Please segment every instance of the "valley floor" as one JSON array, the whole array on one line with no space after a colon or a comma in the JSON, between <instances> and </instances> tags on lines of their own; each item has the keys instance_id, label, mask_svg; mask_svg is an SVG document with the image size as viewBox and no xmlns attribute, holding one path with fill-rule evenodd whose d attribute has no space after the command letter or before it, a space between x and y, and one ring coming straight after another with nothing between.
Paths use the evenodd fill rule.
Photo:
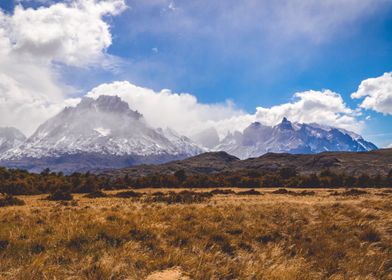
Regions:
<instances>
[{"instance_id":1,"label":"valley floor","mask_svg":"<svg viewBox=\"0 0 392 280\"><path fill-rule=\"evenodd\" d=\"M343 195L344 190L332 190L318 189L313 193L301 194L302 189L286 194L275 194L273 189L258 190L263 194L248 195L228 194L216 194L201 201L168 204L151 200L153 192L166 190L141 190L145 195L137 198L126 198L108 197L91 199L80 195L74 195L74 200L69 202L59 202L44 200L45 196L19 196L27 205L0 208L0 279L211 279L392 279L392 191L384 189L367 189L365 194ZM210 190L196 190L204 193Z\"/></svg>"}]
</instances>

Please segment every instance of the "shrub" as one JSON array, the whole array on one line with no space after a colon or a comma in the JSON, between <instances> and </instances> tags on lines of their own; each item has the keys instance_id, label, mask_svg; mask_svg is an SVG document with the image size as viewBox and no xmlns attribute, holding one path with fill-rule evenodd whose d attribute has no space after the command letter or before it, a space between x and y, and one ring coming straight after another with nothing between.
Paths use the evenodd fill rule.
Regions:
<instances>
[{"instance_id":1,"label":"shrub","mask_svg":"<svg viewBox=\"0 0 392 280\"><path fill-rule=\"evenodd\" d=\"M7 240L0 240L0 252L6 249L9 245L9 241Z\"/></svg>"},{"instance_id":2,"label":"shrub","mask_svg":"<svg viewBox=\"0 0 392 280\"><path fill-rule=\"evenodd\" d=\"M25 205L25 202L22 200L11 195L6 195L2 198L0 198L0 207L12 206L16 206Z\"/></svg>"},{"instance_id":3,"label":"shrub","mask_svg":"<svg viewBox=\"0 0 392 280\"><path fill-rule=\"evenodd\" d=\"M93 192L86 195L84 196L87 198L102 198L107 197L109 196L105 193L99 190L94 192Z\"/></svg>"},{"instance_id":4,"label":"shrub","mask_svg":"<svg viewBox=\"0 0 392 280\"><path fill-rule=\"evenodd\" d=\"M148 202L161 202L169 204L181 204L200 203L205 201L213 196L211 193L204 192L182 191L178 193L174 192L168 192L167 194L161 195L157 195L148 197L143 201Z\"/></svg>"},{"instance_id":5,"label":"shrub","mask_svg":"<svg viewBox=\"0 0 392 280\"><path fill-rule=\"evenodd\" d=\"M54 193L50 194L47 198L48 200L57 201L68 201L73 200L73 197L71 193L67 191L61 190L56 190Z\"/></svg>"},{"instance_id":6,"label":"shrub","mask_svg":"<svg viewBox=\"0 0 392 280\"><path fill-rule=\"evenodd\" d=\"M261 193L260 192L253 189L250 189L252 190L238 192L235 194L240 195L261 195Z\"/></svg>"},{"instance_id":7,"label":"shrub","mask_svg":"<svg viewBox=\"0 0 392 280\"><path fill-rule=\"evenodd\" d=\"M274 194L288 194L291 192L286 189L281 189L283 188L276 190L271 193Z\"/></svg>"},{"instance_id":8,"label":"shrub","mask_svg":"<svg viewBox=\"0 0 392 280\"><path fill-rule=\"evenodd\" d=\"M361 190L355 189L351 189L349 190L344 191L346 192L341 193L342 195L347 196L355 196L368 194L368 192Z\"/></svg>"},{"instance_id":9,"label":"shrub","mask_svg":"<svg viewBox=\"0 0 392 280\"><path fill-rule=\"evenodd\" d=\"M142 194L138 192L130 191L124 191L122 192L117 193L113 196L120 198L137 198L141 196Z\"/></svg>"},{"instance_id":10,"label":"shrub","mask_svg":"<svg viewBox=\"0 0 392 280\"><path fill-rule=\"evenodd\" d=\"M215 189L209 192L209 193L213 195L216 195L220 194L224 195L235 194L235 192L233 190L229 189Z\"/></svg>"},{"instance_id":11,"label":"shrub","mask_svg":"<svg viewBox=\"0 0 392 280\"><path fill-rule=\"evenodd\" d=\"M359 235L360 240L373 243L374 242L378 242L381 240L380 233L374 229L372 228L367 228Z\"/></svg>"}]
</instances>

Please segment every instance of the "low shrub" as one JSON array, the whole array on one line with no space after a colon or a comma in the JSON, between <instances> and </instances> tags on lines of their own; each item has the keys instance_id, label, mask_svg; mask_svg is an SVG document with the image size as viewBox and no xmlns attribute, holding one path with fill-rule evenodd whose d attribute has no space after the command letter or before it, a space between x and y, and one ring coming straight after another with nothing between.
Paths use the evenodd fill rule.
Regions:
<instances>
[{"instance_id":1,"label":"low shrub","mask_svg":"<svg viewBox=\"0 0 392 280\"><path fill-rule=\"evenodd\" d=\"M117 193L113 196L120 198L137 198L143 195L142 194L142 193L137 192L133 191L125 191Z\"/></svg>"},{"instance_id":2,"label":"low shrub","mask_svg":"<svg viewBox=\"0 0 392 280\"><path fill-rule=\"evenodd\" d=\"M67 191L59 190L56 191L48 196L47 199L47 200L56 201L69 201L73 200L73 197L71 193Z\"/></svg>"},{"instance_id":3,"label":"low shrub","mask_svg":"<svg viewBox=\"0 0 392 280\"><path fill-rule=\"evenodd\" d=\"M369 193L363 190L354 189L350 189L345 191L344 192L340 194L346 196L355 196L368 194Z\"/></svg>"},{"instance_id":4,"label":"low shrub","mask_svg":"<svg viewBox=\"0 0 392 280\"><path fill-rule=\"evenodd\" d=\"M288 194L292 191L288 191L287 189L279 188L281 189L276 190L270 193L275 194Z\"/></svg>"},{"instance_id":5,"label":"low shrub","mask_svg":"<svg viewBox=\"0 0 392 280\"><path fill-rule=\"evenodd\" d=\"M217 195L221 194L224 195L235 194L235 192L233 190L229 189L214 189L215 190L211 190L209 193L213 195Z\"/></svg>"},{"instance_id":6,"label":"low shrub","mask_svg":"<svg viewBox=\"0 0 392 280\"><path fill-rule=\"evenodd\" d=\"M372 242L377 242L381 241L381 237L379 232L376 230L372 228L367 228L359 235L360 240L367 242L374 243Z\"/></svg>"},{"instance_id":7,"label":"low shrub","mask_svg":"<svg viewBox=\"0 0 392 280\"><path fill-rule=\"evenodd\" d=\"M182 191L178 193L174 192L168 192L167 194L151 196L147 197L144 201L145 202L161 202L169 204L182 204L199 203L203 202L207 200L213 196L211 193L207 192Z\"/></svg>"},{"instance_id":8,"label":"low shrub","mask_svg":"<svg viewBox=\"0 0 392 280\"><path fill-rule=\"evenodd\" d=\"M107 197L109 196L105 193L99 190L97 191L95 191L84 196L87 198L102 198Z\"/></svg>"},{"instance_id":9,"label":"low shrub","mask_svg":"<svg viewBox=\"0 0 392 280\"><path fill-rule=\"evenodd\" d=\"M260 192L253 189L250 190L238 192L235 194L240 195L261 195L261 193Z\"/></svg>"},{"instance_id":10,"label":"low shrub","mask_svg":"<svg viewBox=\"0 0 392 280\"><path fill-rule=\"evenodd\" d=\"M18 206L25 205L25 202L22 200L18 198L11 195L5 195L4 197L0 198L0 207L13 206Z\"/></svg>"}]
</instances>

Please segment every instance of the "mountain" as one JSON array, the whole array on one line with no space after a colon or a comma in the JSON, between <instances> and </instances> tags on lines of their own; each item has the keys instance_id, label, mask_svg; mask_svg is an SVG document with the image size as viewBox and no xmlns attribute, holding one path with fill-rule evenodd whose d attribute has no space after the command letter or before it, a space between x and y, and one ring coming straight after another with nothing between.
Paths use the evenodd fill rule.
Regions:
<instances>
[{"instance_id":1,"label":"mountain","mask_svg":"<svg viewBox=\"0 0 392 280\"><path fill-rule=\"evenodd\" d=\"M143 163L160 163L172 160L184 158L201 153L203 150L187 138L179 135L169 129L164 130L151 128L140 113L130 109L128 104L116 96L100 96L96 100L91 98L83 98L76 107L68 107L41 125L32 136L21 145L8 151L0 157L1 162L8 166L28 169L36 172L47 167L53 170L69 172L104 168L123 167Z\"/></svg>"},{"instance_id":2,"label":"mountain","mask_svg":"<svg viewBox=\"0 0 392 280\"><path fill-rule=\"evenodd\" d=\"M144 165L121 169L103 171L102 174L117 177L125 176L127 174L133 177L137 177L150 176L154 174L172 174L179 170L184 170L188 175L197 174L212 174L242 172L253 172L251 171L264 172L277 171L283 168L291 168L296 169L298 173L302 174L317 173L328 169L336 173L343 173L357 176L365 173L371 176L379 174L386 175L392 168L392 149L382 149L366 152L325 152L317 154L298 154L276 153L268 153L260 157L241 160L224 152L210 152L202 154L183 160L175 161L159 165Z\"/></svg>"},{"instance_id":3,"label":"mountain","mask_svg":"<svg viewBox=\"0 0 392 280\"><path fill-rule=\"evenodd\" d=\"M265 126L258 122L255 122L248 126L242 133L237 131L228 135L213 149L217 151L225 151L242 159L259 156L270 152L279 153L309 154L320 153L326 151L347 151L358 152L369 151L377 149L375 145L366 141L360 136L354 133L341 129L315 124L308 124L292 123L286 117L277 126Z\"/></svg>"},{"instance_id":4,"label":"mountain","mask_svg":"<svg viewBox=\"0 0 392 280\"><path fill-rule=\"evenodd\" d=\"M0 155L13 148L15 148L22 144L26 139L26 136L21 132L17 129L12 127L0 127Z\"/></svg>"}]
</instances>

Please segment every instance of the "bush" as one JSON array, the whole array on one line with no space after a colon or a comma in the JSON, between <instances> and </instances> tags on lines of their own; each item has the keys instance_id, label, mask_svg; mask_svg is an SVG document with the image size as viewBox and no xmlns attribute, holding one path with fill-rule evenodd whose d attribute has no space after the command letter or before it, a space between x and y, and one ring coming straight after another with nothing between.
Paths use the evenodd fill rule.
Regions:
<instances>
[{"instance_id":1,"label":"bush","mask_svg":"<svg viewBox=\"0 0 392 280\"><path fill-rule=\"evenodd\" d=\"M368 194L368 192L361 190L355 189L351 189L349 190L344 191L346 192L341 193L342 195L347 196L355 196Z\"/></svg>"},{"instance_id":2,"label":"bush","mask_svg":"<svg viewBox=\"0 0 392 280\"><path fill-rule=\"evenodd\" d=\"M86 195L84 196L87 198L102 198L107 197L109 196L105 193L99 190L94 192L93 192Z\"/></svg>"},{"instance_id":3,"label":"bush","mask_svg":"<svg viewBox=\"0 0 392 280\"><path fill-rule=\"evenodd\" d=\"M117 193L113 196L120 198L137 198L141 196L142 194L138 192L130 191L124 191L122 192Z\"/></svg>"},{"instance_id":4,"label":"bush","mask_svg":"<svg viewBox=\"0 0 392 280\"><path fill-rule=\"evenodd\" d=\"M57 201L68 201L73 200L73 197L71 193L67 191L59 190L56 191L48 196L47 198L48 200Z\"/></svg>"},{"instance_id":5,"label":"bush","mask_svg":"<svg viewBox=\"0 0 392 280\"><path fill-rule=\"evenodd\" d=\"M25 202L22 200L11 195L6 195L2 198L0 198L0 207L12 206L16 206L25 205Z\"/></svg>"},{"instance_id":6,"label":"bush","mask_svg":"<svg viewBox=\"0 0 392 280\"><path fill-rule=\"evenodd\" d=\"M182 204L199 203L203 202L207 200L213 196L211 193L204 192L182 191L178 193L174 192L168 192L167 194L161 195L157 195L148 197L143 201L146 202L161 202L169 204Z\"/></svg>"},{"instance_id":7,"label":"bush","mask_svg":"<svg viewBox=\"0 0 392 280\"><path fill-rule=\"evenodd\" d=\"M250 189L252 190L238 192L235 194L240 195L261 195L261 193L260 192L253 189Z\"/></svg>"},{"instance_id":8,"label":"bush","mask_svg":"<svg viewBox=\"0 0 392 280\"><path fill-rule=\"evenodd\" d=\"M233 190L229 189L215 189L209 192L209 193L213 195L221 194L224 195L235 194L235 192Z\"/></svg>"},{"instance_id":9,"label":"bush","mask_svg":"<svg viewBox=\"0 0 392 280\"><path fill-rule=\"evenodd\" d=\"M378 242L381 240L380 233L376 230L372 228L367 228L359 235L360 240L372 243L374 242Z\"/></svg>"},{"instance_id":10,"label":"bush","mask_svg":"<svg viewBox=\"0 0 392 280\"><path fill-rule=\"evenodd\" d=\"M288 194L291 192L286 189L281 189L283 188L276 190L271 193L274 194Z\"/></svg>"}]
</instances>

